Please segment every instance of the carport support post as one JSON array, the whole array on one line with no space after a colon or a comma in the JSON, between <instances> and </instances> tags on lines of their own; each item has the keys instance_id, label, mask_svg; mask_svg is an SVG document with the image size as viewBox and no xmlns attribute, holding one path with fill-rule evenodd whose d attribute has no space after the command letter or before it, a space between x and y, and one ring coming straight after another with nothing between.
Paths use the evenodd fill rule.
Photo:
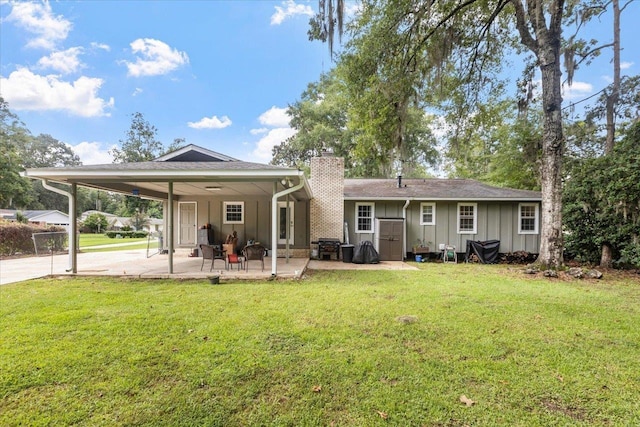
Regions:
<instances>
[{"instance_id":1,"label":"carport support post","mask_svg":"<svg viewBox=\"0 0 640 427\"><path fill-rule=\"evenodd\" d=\"M304 183L303 172L299 172L299 183L295 186L284 190L278 193L277 190L277 182L274 183L272 201L271 205L272 211L271 217L272 227L272 276L276 276L277 272L277 258L278 236L278 225L277 221L278 207L278 199L283 196L290 194L304 187Z\"/></svg>"},{"instance_id":2,"label":"carport support post","mask_svg":"<svg viewBox=\"0 0 640 427\"><path fill-rule=\"evenodd\" d=\"M72 272L73 274L77 274L77 245L78 241L77 230L77 204L76 200L77 194L77 183L72 183L68 191L51 186L47 179L41 179L43 187L48 190L65 196L68 198L69 206L69 227L68 231L69 249L69 267L66 272Z\"/></svg>"},{"instance_id":3,"label":"carport support post","mask_svg":"<svg viewBox=\"0 0 640 427\"><path fill-rule=\"evenodd\" d=\"M72 183L69 200L69 225L70 223L69 240L70 262L71 264L70 269L73 274L77 274L77 254L78 250L77 245L78 241L77 218L77 183Z\"/></svg>"},{"instance_id":4,"label":"carport support post","mask_svg":"<svg viewBox=\"0 0 640 427\"><path fill-rule=\"evenodd\" d=\"M169 266L168 267L168 273L173 275L173 254L174 246L173 223L174 219L173 194L173 182L168 182L168 212L167 227L168 259Z\"/></svg>"}]
</instances>

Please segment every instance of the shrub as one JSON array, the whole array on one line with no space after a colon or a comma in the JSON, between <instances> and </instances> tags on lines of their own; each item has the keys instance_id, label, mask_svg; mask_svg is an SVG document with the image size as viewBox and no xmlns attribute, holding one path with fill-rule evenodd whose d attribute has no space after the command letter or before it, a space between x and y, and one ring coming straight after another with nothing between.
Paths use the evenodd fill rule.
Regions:
<instances>
[{"instance_id":1,"label":"shrub","mask_svg":"<svg viewBox=\"0 0 640 427\"><path fill-rule=\"evenodd\" d=\"M12 223L0 223L0 255L5 256L20 254L35 254L34 244L32 238L32 233L53 232L66 231L61 227L39 227L28 224Z\"/></svg>"},{"instance_id":2,"label":"shrub","mask_svg":"<svg viewBox=\"0 0 640 427\"><path fill-rule=\"evenodd\" d=\"M105 233L106 236L110 238L117 238L118 235L122 238L142 238L147 236L149 232L145 231L128 231L123 230L119 231L109 231Z\"/></svg>"}]
</instances>

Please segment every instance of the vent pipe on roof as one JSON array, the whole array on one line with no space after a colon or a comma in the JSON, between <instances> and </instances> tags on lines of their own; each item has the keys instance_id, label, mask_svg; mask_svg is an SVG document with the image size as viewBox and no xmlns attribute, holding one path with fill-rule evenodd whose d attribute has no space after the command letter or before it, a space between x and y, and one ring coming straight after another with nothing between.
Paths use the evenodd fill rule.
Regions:
<instances>
[{"instance_id":1,"label":"vent pipe on roof","mask_svg":"<svg viewBox=\"0 0 640 427\"><path fill-rule=\"evenodd\" d=\"M398 188L402 188L402 175L399 175L397 176L398 182L397 184Z\"/></svg>"}]
</instances>

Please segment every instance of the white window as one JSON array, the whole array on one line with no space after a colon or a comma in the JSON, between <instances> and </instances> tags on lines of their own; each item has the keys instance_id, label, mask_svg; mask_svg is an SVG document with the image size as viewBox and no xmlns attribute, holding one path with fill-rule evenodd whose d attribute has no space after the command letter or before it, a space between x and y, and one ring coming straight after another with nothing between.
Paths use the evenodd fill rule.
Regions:
<instances>
[{"instance_id":1,"label":"white window","mask_svg":"<svg viewBox=\"0 0 640 427\"><path fill-rule=\"evenodd\" d=\"M356 224L356 233L373 233L374 229L374 203L356 203L355 208L356 212L356 216L355 220Z\"/></svg>"},{"instance_id":2,"label":"white window","mask_svg":"<svg viewBox=\"0 0 640 427\"><path fill-rule=\"evenodd\" d=\"M223 202L223 224L244 224L244 202Z\"/></svg>"},{"instance_id":3,"label":"white window","mask_svg":"<svg viewBox=\"0 0 640 427\"><path fill-rule=\"evenodd\" d=\"M539 205L536 203L520 203L518 209L519 214L519 218L518 225L519 223L518 234L538 234L539 210Z\"/></svg>"},{"instance_id":4,"label":"white window","mask_svg":"<svg viewBox=\"0 0 640 427\"><path fill-rule=\"evenodd\" d=\"M436 208L435 203L427 203L425 202L420 204L420 225L435 225L436 215Z\"/></svg>"},{"instance_id":5,"label":"white window","mask_svg":"<svg viewBox=\"0 0 640 427\"><path fill-rule=\"evenodd\" d=\"M477 203L458 203L457 222L457 230L458 234L477 234Z\"/></svg>"}]
</instances>

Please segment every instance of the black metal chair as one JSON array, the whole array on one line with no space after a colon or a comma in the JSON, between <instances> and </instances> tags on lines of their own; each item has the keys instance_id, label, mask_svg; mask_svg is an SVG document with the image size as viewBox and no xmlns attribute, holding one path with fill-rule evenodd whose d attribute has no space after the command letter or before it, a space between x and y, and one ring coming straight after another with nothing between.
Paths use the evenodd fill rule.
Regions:
<instances>
[{"instance_id":1,"label":"black metal chair","mask_svg":"<svg viewBox=\"0 0 640 427\"><path fill-rule=\"evenodd\" d=\"M204 265L205 260L211 259L211 263L210 272L214 266L215 260L222 260L225 264L225 270L227 266L226 261L226 256L225 251L211 245L204 244L200 244L199 246L202 253L202 257L203 259L201 267L201 272Z\"/></svg>"},{"instance_id":2,"label":"black metal chair","mask_svg":"<svg viewBox=\"0 0 640 427\"><path fill-rule=\"evenodd\" d=\"M262 271L264 271L264 257L266 252L266 248L261 245L248 245L243 248L242 253L244 257L244 262L246 271L248 271L249 263L250 260L257 260L261 261Z\"/></svg>"}]
</instances>

